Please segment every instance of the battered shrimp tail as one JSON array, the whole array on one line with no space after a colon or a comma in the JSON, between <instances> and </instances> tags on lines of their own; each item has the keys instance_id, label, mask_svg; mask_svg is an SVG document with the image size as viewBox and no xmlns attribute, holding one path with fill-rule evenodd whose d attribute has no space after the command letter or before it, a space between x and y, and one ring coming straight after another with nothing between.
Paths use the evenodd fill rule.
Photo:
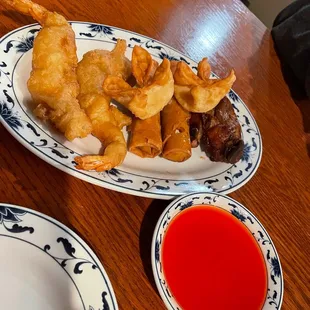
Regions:
<instances>
[{"instance_id":1,"label":"battered shrimp tail","mask_svg":"<svg viewBox=\"0 0 310 310\"><path fill-rule=\"evenodd\" d=\"M126 142L122 133L118 126L113 125L109 122L107 122L93 127L93 133L106 147L102 156L90 155L75 157L75 161L77 164L76 168L84 170L95 170L98 172L109 170L122 163L126 155L127 151L127 147Z\"/></svg>"},{"instance_id":2,"label":"battered shrimp tail","mask_svg":"<svg viewBox=\"0 0 310 310\"><path fill-rule=\"evenodd\" d=\"M77 75L80 86L79 102L92 122L93 128L92 134L101 141L104 151L102 155L88 155L77 157L75 159L77 169L102 171L109 170L121 164L125 158L127 151L127 144L121 129L131 123L131 119L116 108L110 105L110 98L103 93L102 85L107 75L112 73L121 76L126 80L131 72L130 62L124 55L126 48L126 41L119 39L113 51L97 50L91 51L85 54L79 63L77 69Z\"/></svg>"},{"instance_id":3,"label":"battered shrimp tail","mask_svg":"<svg viewBox=\"0 0 310 310\"><path fill-rule=\"evenodd\" d=\"M44 25L48 11L43 7L29 0L4 0L2 1L15 10L18 11L23 14L32 16L32 17L42 25Z\"/></svg>"}]
</instances>

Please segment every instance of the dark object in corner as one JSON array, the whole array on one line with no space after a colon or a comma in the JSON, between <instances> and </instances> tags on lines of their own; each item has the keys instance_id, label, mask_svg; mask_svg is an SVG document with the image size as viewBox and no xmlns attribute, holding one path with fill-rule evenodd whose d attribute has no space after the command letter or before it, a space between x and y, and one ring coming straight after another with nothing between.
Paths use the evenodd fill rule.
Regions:
<instances>
[{"instance_id":1,"label":"dark object in corner","mask_svg":"<svg viewBox=\"0 0 310 310\"><path fill-rule=\"evenodd\" d=\"M276 18L273 25L272 34L276 49L277 52L282 64L282 68L285 80L290 88L293 99L301 99L306 97L310 98L310 0L296 0L282 11Z\"/></svg>"},{"instance_id":2,"label":"dark object in corner","mask_svg":"<svg viewBox=\"0 0 310 310\"><path fill-rule=\"evenodd\" d=\"M190 131L191 147L194 148L198 147L198 146L200 143L201 138L202 134L202 122L201 113L191 113L191 116L189 122L190 127Z\"/></svg>"},{"instance_id":3,"label":"dark object in corner","mask_svg":"<svg viewBox=\"0 0 310 310\"><path fill-rule=\"evenodd\" d=\"M242 3L247 7L249 7L250 3L249 0L241 0Z\"/></svg>"},{"instance_id":4,"label":"dark object in corner","mask_svg":"<svg viewBox=\"0 0 310 310\"><path fill-rule=\"evenodd\" d=\"M203 145L205 151L212 161L229 163L233 164L239 161L243 155L244 143L241 137L241 127L235 113L231 103L228 98L224 97L216 107L210 112L202 114L203 126L202 147Z\"/></svg>"}]
</instances>

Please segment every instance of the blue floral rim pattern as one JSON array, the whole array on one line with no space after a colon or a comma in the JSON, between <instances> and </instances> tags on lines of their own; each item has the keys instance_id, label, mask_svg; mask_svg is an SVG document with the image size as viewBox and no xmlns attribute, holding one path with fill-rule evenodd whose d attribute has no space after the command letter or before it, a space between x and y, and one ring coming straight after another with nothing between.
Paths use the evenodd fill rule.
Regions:
<instances>
[{"instance_id":1,"label":"blue floral rim pattern","mask_svg":"<svg viewBox=\"0 0 310 310\"><path fill-rule=\"evenodd\" d=\"M236 93L232 89L228 94L240 122L245 143L244 153L241 160L236 165L228 165L216 174L210 174L207 170L204 177L198 177L193 174L190 178L178 177L160 177L145 173L129 171L122 166L102 173L82 171L75 169L74 157L80 154L65 146L42 127L39 121L32 116L16 94L14 86L14 75L17 66L27 52L31 52L34 39L40 29L39 25L35 24L20 28L11 32L0 40L0 119L3 124L18 141L42 159L68 173L91 183L111 189L142 196L166 199L199 189L221 193L229 193L244 185L256 172L262 156L262 141L256 122L246 106ZM134 45L138 44L145 48L155 57L159 59L167 58L173 60L181 60L187 63L195 70L197 63L167 45L147 37L132 32L109 26L98 24L78 22L70 22L76 34L77 41L95 41L103 44L110 43L115 44L117 38L127 39L128 47L132 49Z\"/></svg>"},{"instance_id":2,"label":"blue floral rim pattern","mask_svg":"<svg viewBox=\"0 0 310 310\"><path fill-rule=\"evenodd\" d=\"M105 271L99 260L85 242L65 226L53 219L38 212L28 209L13 205L4 204L0 204L0 238L9 238L18 240L28 244L31 251L31 246L35 247L50 257L62 268L73 283L77 291L83 305L84 310L114 310L118 309L116 299L111 284ZM90 298L89 287L92 287L93 292L97 292L97 296L94 300ZM53 231L49 235L47 231ZM44 231L41 230L44 226Z\"/></svg>"},{"instance_id":3,"label":"blue floral rim pattern","mask_svg":"<svg viewBox=\"0 0 310 310\"><path fill-rule=\"evenodd\" d=\"M164 302L169 310L181 310L167 284L163 271L161 257L161 248L164 236L169 224L176 215L188 208L194 207L196 205L211 205L215 207L220 208L232 214L246 226L256 240L263 254L267 270L267 294L263 308L263 310L280 310L283 300L284 286L282 270L279 257L272 241L266 230L256 217L247 209L239 203L231 198L217 193L198 192L183 196L175 200L164 210L157 223L153 236L151 251L151 256L153 273L158 290Z\"/></svg>"}]
</instances>

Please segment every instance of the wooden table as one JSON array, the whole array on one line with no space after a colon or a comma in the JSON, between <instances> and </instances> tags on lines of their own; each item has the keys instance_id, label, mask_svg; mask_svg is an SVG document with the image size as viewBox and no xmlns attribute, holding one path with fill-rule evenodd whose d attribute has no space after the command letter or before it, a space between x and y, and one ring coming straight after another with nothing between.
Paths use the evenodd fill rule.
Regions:
<instances>
[{"instance_id":1,"label":"wooden table","mask_svg":"<svg viewBox=\"0 0 310 310\"><path fill-rule=\"evenodd\" d=\"M234 88L247 104L258 123L263 139L263 158L257 173L248 184L230 195L256 214L272 237L279 253L284 273L285 285L283 309L306 309L309 304L309 293L310 273L309 265L310 249L309 234L310 164L301 112L291 98L287 87L283 80L278 59L274 50L269 30L238 0L158 0L154 1L134 0L97 1L93 0L66 1L54 0L38 0L41 4L62 14L70 20L90 21L112 25L134 31L162 41L180 50L197 61L208 55L215 72L220 75L226 72L227 68L234 67L238 78ZM115 192L89 184L66 174L42 161L22 146L1 126L0 131L0 201L20 205L40 211L57 219L77 232L95 251L103 263L112 283L121 309L165 309L158 294L152 276L150 257L151 238L156 221L168 202L135 197ZM9 11L0 3L0 37L15 28L34 22L31 18ZM309 112L309 105L304 104L301 109L304 113Z\"/></svg>"}]
</instances>

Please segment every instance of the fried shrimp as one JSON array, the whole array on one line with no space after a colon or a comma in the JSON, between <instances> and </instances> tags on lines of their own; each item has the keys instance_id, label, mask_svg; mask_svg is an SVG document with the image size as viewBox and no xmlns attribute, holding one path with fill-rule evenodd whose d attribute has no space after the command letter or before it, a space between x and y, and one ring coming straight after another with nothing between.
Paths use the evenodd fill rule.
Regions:
<instances>
[{"instance_id":1,"label":"fried shrimp","mask_svg":"<svg viewBox=\"0 0 310 310\"><path fill-rule=\"evenodd\" d=\"M64 133L67 139L71 141L75 138L88 136L92 129L91 122L84 112L80 107L77 97L79 92L79 87L76 74L77 60L75 40L75 35L71 27L63 16L49 11L43 7L29 0L5 0L3 1L15 10L27 15L31 16L40 23L42 27L34 41L33 48L32 71L28 83L28 88L34 102L37 106L34 112L37 116L52 121L59 130Z\"/></svg>"},{"instance_id":2,"label":"fried shrimp","mask_svg":"<svg viewBox=\"0 0 310 310\"><path fill-rule=\"evenodd\" d=\"M87 155L83 156L75 157L75 160L77 164L76 168L84 170L95 170L99 172L102 171L109 170L118 165L122 163L127 153L127 146L122 132L116 122L113 118L113 114L110 114L109 107L110 104L107 100L104 104L104 99L101 101L102 98L97 98L95 101L101 105L102 107L101 111L104 112L104 105L107 109L105 113L107 117L106 121L103 120L99 122L93 121L93 133L102 143L104 147L104 155Z\"/></svg>"},{"instance_id":3,"label":"fried shrimp","mask_svg":"<svg viewBox=\"0 0 310 310\"><path fill-rule=\"evenodd\" d=\"M92 134L100 140L104 148L104 155L88 155L76 157L77 169L102 171L109 170L122 163L127 153L127 145L121 129L131 123L131 118L125 115L115 107L110 105L110 98L103 93L102 85L107 75L118 75L125 79L127 79L131 73L131 65L128 59L124 55L126 48L126 41L119 39L113 51L99 50L94 50L86 53L78 64L77 73L78 79L80 86L80 94L78 98L81 106L86 112L92 123L93 129Z\"/></svg>"}]
</instances>

